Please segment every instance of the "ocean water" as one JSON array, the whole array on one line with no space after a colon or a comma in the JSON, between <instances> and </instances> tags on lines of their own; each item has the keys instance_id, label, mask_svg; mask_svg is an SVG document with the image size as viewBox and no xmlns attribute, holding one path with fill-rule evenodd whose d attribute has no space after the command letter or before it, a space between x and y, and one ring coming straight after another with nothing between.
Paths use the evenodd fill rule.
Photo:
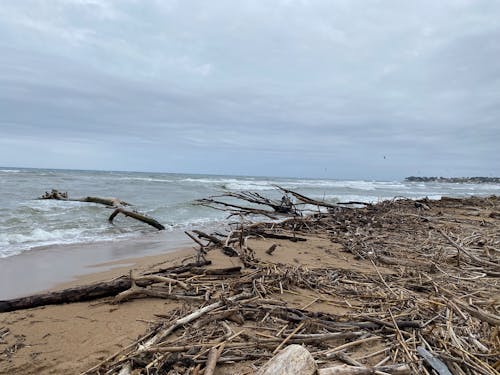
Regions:
<instances>
[{"instance_id":1,"label":"ocean water","mask_svg":"<svg viewBox=\"0 0 500 375\"><path fill-rule=\"evenodd\" d=\"M84 243L100 241L119 241L134 237L167 235L171 232L218 225L228 216L223 212L191 204L194 200L227 191L255 191L278 199L281 195L273 185L279 185L316 199L334 202L354 200L368 202L376 202L397 197L438 199L442 196L462 197L466 196L500 194L500 185L490 184L468 184L422 183L399 181L366 181L226 176L130 172L60 170L8 168L0 168L0 259L49 245ZM156 229L121 215L115 220L115 224L109 224L107 219L112 210L101 205L86 203L35 199L53 188L67 192L74 198L88 196L117 197L133 204L133 208L152 216L166 226L167 230L159 234Z\"/></svg>"}]
</instances>

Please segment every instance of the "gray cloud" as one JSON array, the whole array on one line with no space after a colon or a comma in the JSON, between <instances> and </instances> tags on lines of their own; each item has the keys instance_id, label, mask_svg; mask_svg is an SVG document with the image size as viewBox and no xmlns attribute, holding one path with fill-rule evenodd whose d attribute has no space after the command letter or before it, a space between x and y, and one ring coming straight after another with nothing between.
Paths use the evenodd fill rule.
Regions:
<instances>
[{"instance_id":1,"label":"gray cloud","mask_svg":"<svg viewBox=\"0 0 500 375\"><path fill-rule=\"evenodd\" d=\"M401 2L397 1L252 1L232 2L170 1L42 0L38 1L3 1L0 10L0 164L16 166L123 169L185 172L361 178L397 178L418 173L433 175L500 175L500 67L500 25L500 4L486 1Z\"/></svg>"}]
</instances>

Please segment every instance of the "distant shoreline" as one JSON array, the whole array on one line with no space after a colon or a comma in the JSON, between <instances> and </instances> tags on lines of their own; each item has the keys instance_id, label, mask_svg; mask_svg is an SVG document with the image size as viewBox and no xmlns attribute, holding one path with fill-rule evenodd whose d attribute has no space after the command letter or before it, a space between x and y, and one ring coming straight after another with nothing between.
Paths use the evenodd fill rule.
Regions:
<instances>
[{"instance_id":1,"label":"distant shoreline","mask_svg":"<svg viewBox=\"0 0 500 375\"><path fill-rule=\"evenodd\" d=\"M405 181L412 182L434 182L455 183L500 183L500 177L421 177L411 176L405 178Z\"/></svg>"}]
</instances>

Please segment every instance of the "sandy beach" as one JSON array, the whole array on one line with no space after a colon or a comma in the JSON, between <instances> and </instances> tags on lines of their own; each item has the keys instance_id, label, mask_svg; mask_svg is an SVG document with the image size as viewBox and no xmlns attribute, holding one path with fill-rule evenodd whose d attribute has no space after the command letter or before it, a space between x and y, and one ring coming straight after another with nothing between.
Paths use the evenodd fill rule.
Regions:
<instances>
[{"instance_id":1,"label":"sandy beach","mask_svg":"<svg viewBox=\"0 0 500 375\"><path fill-rule=\"evenodd\" d=\"M151 299L145 303L129 304L124 309L110 306L102 301L96 301L44 307L4 314L0 318L2 327L8 327L10 334L2 341L3 353L0 364L0 373L26 373L31 374L40 373L75 374L83 371L105 357L133 340L146 329L150 321L154 321L156 313L167 313L173 307L164 301ZM81 276L70 282L63 282L51 289L56 290L106 280L128 273L130 269L139 272L163 265L180 263L183 259L192 255L192 251L188 249L169 250L165 255L146 256L141 258L130 258L110 263L94 265L94 269L105 269L105 271L95 272ZM52 283L56 279L46 276L44 280ZM7 348L17 348L11 357ZM41 287L42 290L48 284L44 283Z\"/></svg>"},{"instance_id":2,"label":"sandy beach","mask_svg":"<svg viewBox=\"0 0 500 375\"><path fill-rule=\"evenodd\" d=\"M58 245L36 248L12 257L0 258L0 300L32 294L51 288L59 284L72 281L82 275L98 273L117 267L135 264L139 258L166 253L191 246L191 242L183 232L172 231L167 233L152 233L138 238L82 244ZM29 269L29 277L19 277L28 271Z\"/></svg>"},{"instance_id":3,"label":"sandy beach","mask_svg":"<svg viewBox=\"0 0 500 375\"><path fill-rule=\"evenodd\" d=\"M421 336L436 354L443 353L439 342L431 342L432 332L438 332L450 347L448 356L456 355L453 342L442 329L440 317L464 326L479 344L475 350L473 341L464 341L462 329L455 325L456 334L462 345L471 345L468 350L493 374L500 343L494 335L498 318L499 297L498 273L493 265L480 271L474 257L487 264L498 262L498 198L475 198L467 200L444 200L416 205L413 201L389 202L366 208L340 211L293 232L302 240L249 238L245 246L252 250L254 262L264 268L271 278L274 271L296 273L291 282L284 276L280 276L283 284L263 284L255 298L263 299L258 306L273 303L307 315L311 323L316 319L349 322L356 321L359 327L375 325L375 331L368 330L364 335L366 342L350 346L338 356L321 357L322 351L346 345L352 340L340 339L304 344L318 359L320 367L351 362L366 366L403 361L406 355L402 347L408 345L411 365L426 374L424 363L415 351ZM201 303L159 298L140 298L113 305L113 296L85 302L46 306L0 314L0 374L76 374L84 372L98 365L111 366L117 353L133 356L136 340L172 320L198 308ZM99 266L108 267L105 271L86 275L58 285L53 290L88 284L128 274L131 268L136 276L193 261L194 249L185 248L157 255L125 260ZM202 274L188 274L177 279L187 283L197 280L196 289L222 282L234 286L243 283L260 269L249 267L248 258L227 256L217 246L210 248L206 257L211 263ZM265 320L269 315L252 320L242 304L241 309L245 322L230 319L220 320L238 337L231 339L232 346L253 344L260 340L275 349L286 336L293 341L297 331L286 330L285 336L278 335L287 327L295 326L284 317ZM218 364L215 374L252 374L273 355L272 351L259 350L256 358L244 349L239 349L241 359ZM190 339L188 333L173 336L168 345L196 344L203 341L214 342L210 335L209 323L206 328L184 328L196 336L197 330L207 336ZM178 356L169 373L198 373L206 355L198 362L194 361L185 368ZM406 328L401 328L403 345L392 327L391 317L413 322ZM242 267L241 273L227 276L210 276L210 269L218 270L237 266ZM315 335L324 331L313 324L303 332ZM305 283L298 280L312 272L315 277ZM336 275L340 283L321 275ZM186 349L185 358L192 358L195 353ZM472 357L466 356L472 367L478 364ZM448 367L459 366L455 360L448 360ZM457 253L457 246L473 256ZM425 276L436 285L429 289ZM273 233L291 233L278 228ZM305 329L304 321L294 329ZM469 242L460 240L474 236ZM446 239L440 232L455 239ZM464 299L460 296L462 292L469 296ZM274 244L274 251L267 253Z\"/></svg>"}]
</instances>

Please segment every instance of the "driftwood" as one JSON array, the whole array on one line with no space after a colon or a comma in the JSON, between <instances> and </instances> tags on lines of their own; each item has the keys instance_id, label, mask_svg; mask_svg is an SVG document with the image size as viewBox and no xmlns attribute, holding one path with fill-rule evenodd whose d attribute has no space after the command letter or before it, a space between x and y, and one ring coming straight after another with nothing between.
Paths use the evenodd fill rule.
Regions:
<instances>
[{"instance_id":1,"label":"driftwood","mask_svg":"<svg viewBox=\"0 0 500 375\"><path fill-rule=\"evenodd\" d=\"M280 200L271 199L263 196L255 192L226 192L225 194L197 200L193 203L195 204L229 212L230 216L237 215L243 216L254 215L261 215L273 219L279 216L300 216L302 214L293 203L286 193ZM247 205L236 204L233 199L245 202ZM221 200L228 198L234 201ZM263 206L268 209L259 208Z\"/></svg>"},{"instance_id":2,"label":"driftwood","mask_svg":"<svg viewBox=\"0 0 500 375\"><path fill-rule=\"evenodd\" d=\"M341 365L333 367L318 370L318 375L368 375L380 373L380 374L403 375L408 375L412 374L410 367L406 364L401 364L399 365L380 366L372 367L353 366L347 365Z\"/></svg>"},{"instance_id":3,"label":"driftwood","mask_svg":"<svg viewBox=\"0 0 500 375\"><path fill-rule=\"evenodd\" d=\"M213 375L217 364L217 362L223 349L224 349L224 345L223 344L220 348L214 347L209 351L207 358L207 363L205 368L204 375Z\"/></svg>"},{"instance_id":4,"label":"driftwood","mask_svg":"<svg viewBox=\"0 0 500 375\"><path fill-rule=\"evenodd\" d=\"M134 211L127 210L123 208L120 207L115 209L115 210L110 216L108 220L111 224L112 223L114 218L120 213L128 217L130 217L150 225L154 227L159 230L163 230L166 228L156 220L147 216Z\"/></svg>"},{"instance_id":5,"label":"driftwood","mask_svg":"<svg viewBox=\"0 0 500 375\"><path fill-rule=\"evenodd\" d=\"M255 374L258 375L311 375L316 374L317 368L316 362L309 351L302 346L294 344L287 347L275 356Z\"/></svg>"},{"instance_id":6,"label":"driftwood","mask_svg":"<svg viewBox=\"0 0 500 375\"><path fill-rule=\"evenodd\" d=\"M498 329L500 302L496 296L500 290L498 275L500 233L498 220L489 217L489 212L500 212L500 197L435 200L424 218L413 200L398 199L360 208L324 210L308 216L298 209L298 214L280 214L282 221L251 223L246 221L233 224L223 233L190 232L192 237L203 252L232 248L242 265L210 272L202 266L167 268L136 277L136 287L126 277L127 289L151 290L133 297L142 297L152 293L162 298L183 299L176 308L158 317L162 319L139 339L90 369L87 374L174 373L194 374L212 370L216 356L217 371L233 362L262 366L286 345L302 345L322 368L318 374L431 374L448 368L452 374L478 374L493 375L498 373ZM350 264L341 268L324 265L275 264L264 254L269 245L252 248L262 232L285 237L272 240L293 257L288 239L319 237L333 242L335 246L323 248L325 258L348 258ZM325 312L325 304L340 308L341 313ZM265 211L277 216L269 205ZM302 301L302 296L311 296L311 301ZM295 294L299 302L290 301ZM238 211L232 206L229 213Z\"/></svg>"},{"instance_id":7,"label":"driftwood","mask_svg":"<svg viewBox=\"0 0 500 375\"><path fill-rule=\"evenodd\" d=\"M54 188L50 193L46 192L40 197L37 199L50 199L68 201L73 201L93 203L101 204L110 207L115 208L115 211L109 217L108 221L112 223L114 218L120 213L128 217L130 217L154 227L159 230L163 230L166 228L155 219L147 216L136 211L132 211L124 208L126 206L130 206L130 204L117 198L110 198L94 197L90 196L81 198L69 198L68 193L66 192L60 192Z\"/></svg>"},{"instance_id":8,"label":"driftwood","mask_svg":"<svg viewBox=\"0 0 500 375\"><path fill-rule=\"evenodd\" d=\"M434 370L438 372L439 375L452 375L452 374L446 365L434 355L424 348L420 346L418 348L417 346L417 351L424 359Z\"/></svg>"},{"instance_id":9,"label":"driftwood","mask_svg":"<svg viewBox=\"0 0 500 375\"><path fill-rule=\"evenodd\" d=\"M129 289L131 285L130 277L123 276L113 280L70 288L59 291L49 292L15 299L0 301L0 312L5 312L36 307L53 304L58 304L85 301L115 295L120 292Z\"/></svg>"},{"instance_id":10,"label":"driftwood","mask_svg":"<svg viewBox=\"0 0 500 375\"><path fill-rule=\"evenodd\" d=\"M115 207L125 206L129 206L130 204L117 198L109 198L95 197L89 196L81 198L69 198L68 193L66 192L60 192L54 188L50 193L46 192L38 199L50 199L68 201L72 201L92 203L102 204L106 206Z\"/></svg>"},{"instance_id":11,"label":"driftwood","mask_svg":"<svg viewBox=\"0 0 500 375\"><path fill-rule=\"evenodd\" d=\"M68 303L86 301L110 296L114 296L131 288L132 284L130 276L122 276L112 280L70 288L57 291L37 294L30 296L0 301L0 312L6 312L37 307L47 305ZM187 284L183 283L182 281L163 276L163 274L170 274L183 273L195 268L208 264L210 262L203 262L199 263L191 263L186 265L160 270L157 274L140 277L135 280L136 285L140 287L145 287L158 282L166 283L170 282L180 286L183 290L187 288Z\"/></svg>"}]
</instances>

